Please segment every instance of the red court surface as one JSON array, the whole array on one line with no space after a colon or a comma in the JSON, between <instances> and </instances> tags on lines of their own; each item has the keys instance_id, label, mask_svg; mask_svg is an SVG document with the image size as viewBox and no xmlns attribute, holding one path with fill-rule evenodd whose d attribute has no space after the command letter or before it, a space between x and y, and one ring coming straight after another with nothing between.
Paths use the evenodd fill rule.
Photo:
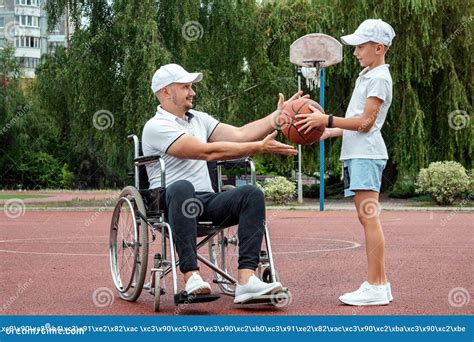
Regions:
<instances>
[{"instance_id":1,"label":"red court surface","mask_svg":"<svg viewBox=\"0 0 474 342\"><path fill-rule=\"evenodd\" d=\"M371 307L354 307L341 305L338 300L339 295L356 289L366 277L366 261L363 232L353 211L288 211L268 211L267 216L277 269L284 284L292 293L292 303L282 308L267 306L235 306L231 297L223 295L220 300L211 303L176 306L172 303L171 278L167 278L168 293L163 295L160 314L178 315L470 315L474 313L473 293L474 237L473 213L420 211L416 212L384 211L381 216L386 238L386 265L395 300L389 306ZM12 218L0 213L0 315L155 315L152 308L153 298L145 289L138 301L131 303L119 299L110 274L108 252L108 237L111 211L69 212L26 210L22 216ZM210 273L203 267L204 278L212 279ZM217 285L212 286L218 292Z\"/></svg>"}]
</instances>

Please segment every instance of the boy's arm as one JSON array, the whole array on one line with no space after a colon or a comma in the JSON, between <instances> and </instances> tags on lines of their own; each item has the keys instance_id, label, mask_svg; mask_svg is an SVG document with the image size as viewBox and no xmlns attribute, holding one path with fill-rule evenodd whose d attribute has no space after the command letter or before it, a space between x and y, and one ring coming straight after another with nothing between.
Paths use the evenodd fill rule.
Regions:
<instances>
[{"instance_id":1,"label":"boy's arm","mask_svg":"<svg viewBox=\"0 0 474 342\"><path fill-rule=\"evenodd\" d=\"M325 140L325 139L338 137L343 135L343 132L344 130L340 128L326 128L323 133L320 139L321 140Z\"/></svg>"},{"instance_id":2,"label":"boy's arm","mask_svg":"<svg viewBox=\"0 0 474 342\"><path fill-rule=\"evenodd\" d=\"M383 100L376 97L368 97L362 117L343 118L339 117L333 117L333 127L338 128L362 132L366 133L371 129L374 124L383 102ZM315 108L316 107L308 106L314 112L307 114L299 114L295 117L301 119L294 124L301 127L297 129L306 133L310 131L311 129L322 126L327 127L329 115L324 114Z\"/></svg>"}]
</instances>

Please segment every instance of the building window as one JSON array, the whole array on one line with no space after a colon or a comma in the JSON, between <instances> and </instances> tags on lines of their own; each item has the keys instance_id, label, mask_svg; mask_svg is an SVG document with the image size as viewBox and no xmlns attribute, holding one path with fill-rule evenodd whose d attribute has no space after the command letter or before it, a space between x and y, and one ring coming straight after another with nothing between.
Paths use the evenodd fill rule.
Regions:
<instances>
[{"instance_id":1,"label":"building window","mask_svg":"<svg viewBox=\"0 0 474 342\"><path fill-rule=\"evenodd\" d=\"M15 41L15 46L17 47L36 48L40 48L40 40L38 37L22 36L21 37L17 37Z\"/></svg>"},{"instance_id":2,"label":"building window","mask_svg":"<svg viewBox=\"0 0 474 342\"><path fill-rule=\"evenodd\" d=\"M4 5L4 0L0 0L0 7L3 7Z\"/></svg>"},{"instance_id":3,"label":"building window","mask_svg":"<svg viewBox=\"0 0 474 342\"><path fill-rule=\"evenodd\" d=\"M19 25L22 26L39 27L39 18L35 16L23 15L18 15L20 16L15 16L15 18Z\"/></svg>"},{"instance_id":4,"label":"building window","mask_svg":"<svg viewBox=\"0 0 474 342\"><path fill-rule=\"evenodd\" d=\"M16 0L15 3L17 5L34 6L38 6L39 4L39 0ZM1 1L3 0L0 0Z\"/></svg>"},{"instance_id":5,"label":"building window","mask_svg":"<svg viewBox=\"0 0 474 342\"><path fill-rule=\"evenodd\" d=\"M4 17L0 17L0 28L3 28L4 26Z\"/></svg>"},{"instance_id":6,"label":"building window","mask_svg":"<svg viewBox=\"0 0 474 342\"><path fill-rule=\"evenodd\" d=\"M20 57L20 62L23 68L27 68L34 69L38 67L40 59L36 58L28 57Z\"/></svg>"}]
</instances>

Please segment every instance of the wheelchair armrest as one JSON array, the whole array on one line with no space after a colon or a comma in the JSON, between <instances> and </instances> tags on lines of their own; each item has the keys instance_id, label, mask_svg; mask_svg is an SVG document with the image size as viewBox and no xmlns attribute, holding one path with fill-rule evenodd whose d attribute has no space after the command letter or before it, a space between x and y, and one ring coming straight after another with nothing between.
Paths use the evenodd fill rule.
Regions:
<instances>
[{"instance_id":1,"label":"wheelchair armrest","mask_svg":"<svg viewBox=\"0 0 474 342\"><path fill-rule=\"evenodd\" d=\"M162 155L156 154L155 155L145 156L139 157L134 159L134 161L135 165L139 166L140 165L145 165L149 164L154 163L160 160L161 156Z\"/></svg>"},{"instance_id":2,"label":"wheelchair armrest","mask_svg":"<svg viewBox=\"0 0 474 342\"><path fill-rule=\"evenodd\" d=\"M251 165L254 162L249 158L244 158L240 159L226 160L221 161L217 161L217 165L221 166L225 169L238 168L243 168Z\"/></svg>"}]
</instances>

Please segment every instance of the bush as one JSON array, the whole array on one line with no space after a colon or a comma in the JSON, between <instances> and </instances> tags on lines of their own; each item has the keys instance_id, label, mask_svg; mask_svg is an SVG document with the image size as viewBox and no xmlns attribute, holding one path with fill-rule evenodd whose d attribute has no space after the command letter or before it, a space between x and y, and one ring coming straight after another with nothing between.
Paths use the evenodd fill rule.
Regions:
<instances>
[{"instance_id":1,"label":"bush","mask_svg":"<svg viewBox=\"0 0 474 342\"><path fill-rule=\"evenodd\" d=\"M429 195L439 204L451 204L454 200L457 197L469 188L470 181L469 177L464 168L460 163L452 161L445 161L431 163L428 168L421 169L418 176L418 187L417 192L421 193L425 193Z\"/></svg>"},{"instance_id":2,"label":"bush","mask_svg":"<svg viewBox=\"0 0 474 342\"><path fill-rule=\"evenodd\" d=\"M270 178L266 179L263 186L263 191L267 200L273 201L277 204L283 204L287 203L294 198L296 187L294 183L288 180L284 177L278 176L279 177Z\"/></svg>"},{"instance_id":3,"label":"bush","mask_svg":"<svg viewBox=\"0 0 474 342\"><path fill-rule=\"evenodd\" d=\"M309 185L303 184L302 189L304 198L319 198L319 184L315 184Z\"/></svg>"},{"instance_id":4,"label":"bush","mask_svg":"<svg viewBox=\"0 0 474 342\"><path fill-rule=\"evenodd\" d=\"M411 179L407 178L404 178L404 179L395 183L395 184L389 193L389 197L394 198L398 198L403 199L415 197L417 196L417 191L415 183Z\"/></svg>"},{"instance_id":5,"label":"bush","mask_svg":"<svg viewBox=\"0 0 474 342\"><path fill-rule=\"evenodd\" d=\"M68 164L64 163L61 169L61 178L60 182L61 188L66 189L71 189L73 185L73 174L70 170Z\"/></svg>"},{"instance_id":6,"label":"bush","mask_svg":"<svg viewBox=\"0 0 474 342\"><path fill-rule=\"evenodd\" d=\"M17 169L21 176L23 188L29 189L54 188L59 188L61 177L61 164L50 154L43 152L25 152L25 153Z\"/></svg>"}]
</instances>

